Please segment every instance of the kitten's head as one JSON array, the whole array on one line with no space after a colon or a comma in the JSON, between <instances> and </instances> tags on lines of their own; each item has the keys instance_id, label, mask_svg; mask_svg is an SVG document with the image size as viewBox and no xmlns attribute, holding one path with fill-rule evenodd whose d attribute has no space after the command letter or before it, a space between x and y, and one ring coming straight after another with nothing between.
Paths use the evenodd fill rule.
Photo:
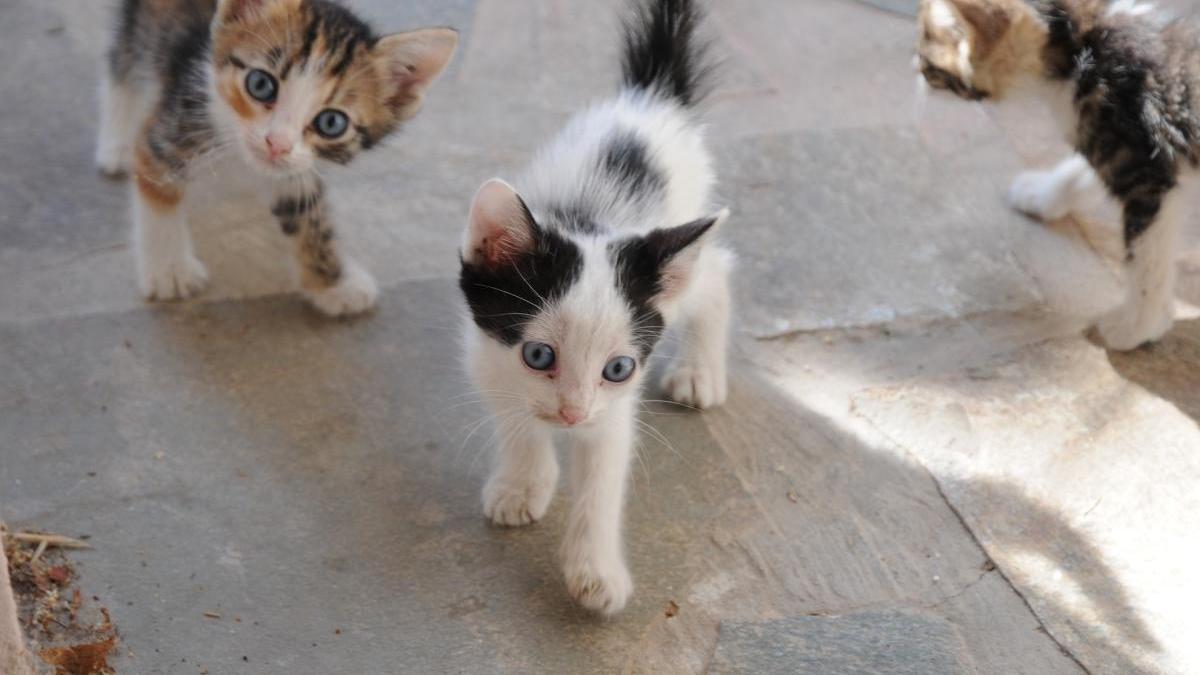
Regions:
<instances>
[{"instance_id":1,"label":"kitten's head","mask_svg":"<svg viewBox=\"0 0 1200 675\"><path fill-rule=\"evenodd\" d=\"M1001 99L1015 78L1039 67L1046 30L1036 13L1024 0L920 0L919 33L917 48L917 64L924 79L932 89L947 91L967 100Z\"/></svg>"},{"instance_id":2,"label":"kitten's head","mask_svg":"<svg viewBox=\"0 0 1200 675\"><path fill-rule=\"evenodd\" d=\"M419 110L426 90L447 64L457 44L457 32L446 28L424 29L380 37L348 10L328 0L219 0L213 27L213 62L216 103L235 132L235 142L250 162L269 173L303 172L311 169L318 158L345 165L360 151L371 147Z\"/></svg>"},{"instance_id":3,"label":"kitten's head","mask_svg":"<svg viewBox=\"0 0 1200 675\"><path fill-rule=\"evenodd\" d=\"M704 245L725 217L725 212L693 222L640 235L607 237L563 235L564 229L540 226L519 195L505 182L492 179L481 188L474 199L462 249L461 286L476 324L487 337L475 361L492 375L487 380L505 382L505 394L520 412L561 427L583 425L602 417L611 406L638 393L650 353L691 280Z\"/></svg>"}]
</instances>

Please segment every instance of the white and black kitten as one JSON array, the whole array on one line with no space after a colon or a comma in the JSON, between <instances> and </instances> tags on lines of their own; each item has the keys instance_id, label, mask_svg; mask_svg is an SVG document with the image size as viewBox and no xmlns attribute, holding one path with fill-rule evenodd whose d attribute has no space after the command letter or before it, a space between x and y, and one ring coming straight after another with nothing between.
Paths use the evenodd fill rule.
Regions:
<instances>
[{"instance_id":1,"label":"white and black kitten","mask_svg":"<svg viewBox=\"0 0 1200 675\"><path fill-rule=\"evenodd\" d=\"M710 203L715 177L701 128L691 112L708 72L695 32L701 15L694 0L648 0L625 25L624 86L616 97L578 114L514 185L493 178L474 196L463 246L460 285L472 313L466 341L466 365L493 412L500 440L493 470L483 492L485 514L498 525L529 524L545 515L559 478L553 437L559 432L570 444L570 483L574 496L561 555L569 593L586 607L609 615L622 609L632 591L620 530L627 475L635 438L635 418L650 354L667 326L682 323L682 350L662 381L665 391L678 402L704 408L721 404L726 396L726 349L730 304L728 281L733 256L713 239L727 213Z\"/></svg>"},{"instance_id":2,"label":"white and black kitten","mask_svg":"<svg viewBox=\"0 0 1200 675\"><path fill-rule=\"evenodd\" d=\"M1050 171L1030 171L1017 176L1010 191L1010 202L1019 210L1048 220L1101 208L1119 213L1127 250L1128 293L1123 304L1098 322L1098 332L1109 348L1127 350L1162 337L1173 325L1175 265L1182 201L1191 190L1200 160L1200 34L1194 21L1166 17L1147 2L1125 0L922 0L917 55L923 78L931 87L971 100L1002 100L1016 94L1034 94L1052 105L1066 138L1078 152Z\"/></svg>"}]
</instances>

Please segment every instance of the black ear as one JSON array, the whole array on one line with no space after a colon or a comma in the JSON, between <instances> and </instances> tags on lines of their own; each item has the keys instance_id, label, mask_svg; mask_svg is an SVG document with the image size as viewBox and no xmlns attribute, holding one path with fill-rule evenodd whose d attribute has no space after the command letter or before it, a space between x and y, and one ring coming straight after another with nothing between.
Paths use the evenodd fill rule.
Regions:
<instances>
[{"instance_id":1,"label":"black ear","mask_svg":"<svg viewBox=\"0 0 1200 675\"><path fill-rule=\"evenodd\" d=\"M728 209L723 209L719 213L671 228L656 229L639 238L624 243L617 251L617 262L623 282L630 294L637 297L638 302L669 299L683 291L690 283L704 242L714 234L729 215Z\"/></svg>"},{"instance_id":2,"label":"black ear","mask_svg":"<svg viewBox=\"0 0 1200 675\"><path fill-rule=\"evenodd\" d=\"M699 219L676 227L654 230L642 237L644 244L661 266L665 264L679 254L693 245L717 225L724 217L727 212L723 211L719 214Z\"/></svg>"}]
</instances>

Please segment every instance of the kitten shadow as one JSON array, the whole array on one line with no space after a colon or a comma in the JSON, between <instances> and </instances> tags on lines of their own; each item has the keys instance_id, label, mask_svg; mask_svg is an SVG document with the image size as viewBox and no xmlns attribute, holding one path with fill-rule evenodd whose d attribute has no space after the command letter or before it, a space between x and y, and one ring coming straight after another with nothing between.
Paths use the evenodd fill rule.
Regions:
<instances>
[{"instance_id":1,"label":"kitten shadow","mask_svg":"<svg viewBox=\"0 0 1200 675\"><path fill-rule=\"evenodd\" d=\"M1127 380L1137 384L1159 397L1171 402L1184 413L1200 424L1200 387L1196 386L1200 379L1200 319L1176 322L1175 326L1159 342L1126 352L1108 351L1108 360L1116 371Z\"/></svg>"}]
</instances>

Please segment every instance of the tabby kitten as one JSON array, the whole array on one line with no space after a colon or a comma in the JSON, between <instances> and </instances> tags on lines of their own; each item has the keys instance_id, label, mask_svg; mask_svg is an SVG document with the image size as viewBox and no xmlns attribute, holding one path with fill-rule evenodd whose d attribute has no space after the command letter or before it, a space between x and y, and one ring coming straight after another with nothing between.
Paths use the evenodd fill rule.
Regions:
<instances>
[{"instance_id":1,"label":"tabby kitten","mask_svg":"<svg viewBox=\"0 0 1200 675\"><path fill-rule=\"evenodd\" d=\"M1009 194L1013 207L1037 217L1053 219L1106 202L1121 216L1127 252L1128 294L1121 307L1101 318L1096 329L1108 347L1125 351L1162 337L1173 324L1174 257L1180 226L1180 203L1200 161L1200 34L1192 23L1163 16L1147 4L1125 0L922 0L918 52L920 69L928 85L964 98L1002 100L1017 93L1034 93L1052 104L1067 139L1078 152L1050 171L1028 171L1016 177Z\"/></svg>"},{"instance_id":2,"label":"tabby kitten","mask_svg":"<svg viewBox=\"0 0 1200 675\"><path fill-rule=\"evenodd\" d=\"M678 323L684 328L680 353L662 381L667 394L679 402L703 408L721 404L726 396L726 347L730 305L728 277L733 257L714 238L727 212L712 209L713 164L692 111L707 71L694 33L700 16L693 0L648 0L626 25L623 87L616 97L578 114L513 186L496 178L484 184L473 200L461 254L460 286L472 313L466 338L466 364L492 411L500 440L492 472L483 491L484 513L497 524L517 527L542 518L556 489L559 471L553 442L556 431L571 443L570 483L574 493L561 559L569 592L583 606L609 615L622 609L633 589L623 554L620 526L640 392L651 353L667 325Z\"/></svg>"},{"instance_id":3,"label":"tabby kitten","mask_svg":"<svg viewBox=\"0 0 1200 675\"><path fill-rule=\"evenodd\" d=\"M345 164L377 143L418 112L427 88L446 66L458 42L455 30L438 28L380 36L348 10L328 0L123 0L101 95L101 123L96 162L109 175L132 170L134 177L134 229L140 287L148 299L183 299L200 290L207 281L206 269L195 256L181 205L197 159L232 149L251 175L264 177L272 186L271 211L285 234L294 241L304 293L314 306L328 315L351 314L371 308L378 292L372 277L340 252L318 169L322 162Z\"/></svg>"}]
</instances>

